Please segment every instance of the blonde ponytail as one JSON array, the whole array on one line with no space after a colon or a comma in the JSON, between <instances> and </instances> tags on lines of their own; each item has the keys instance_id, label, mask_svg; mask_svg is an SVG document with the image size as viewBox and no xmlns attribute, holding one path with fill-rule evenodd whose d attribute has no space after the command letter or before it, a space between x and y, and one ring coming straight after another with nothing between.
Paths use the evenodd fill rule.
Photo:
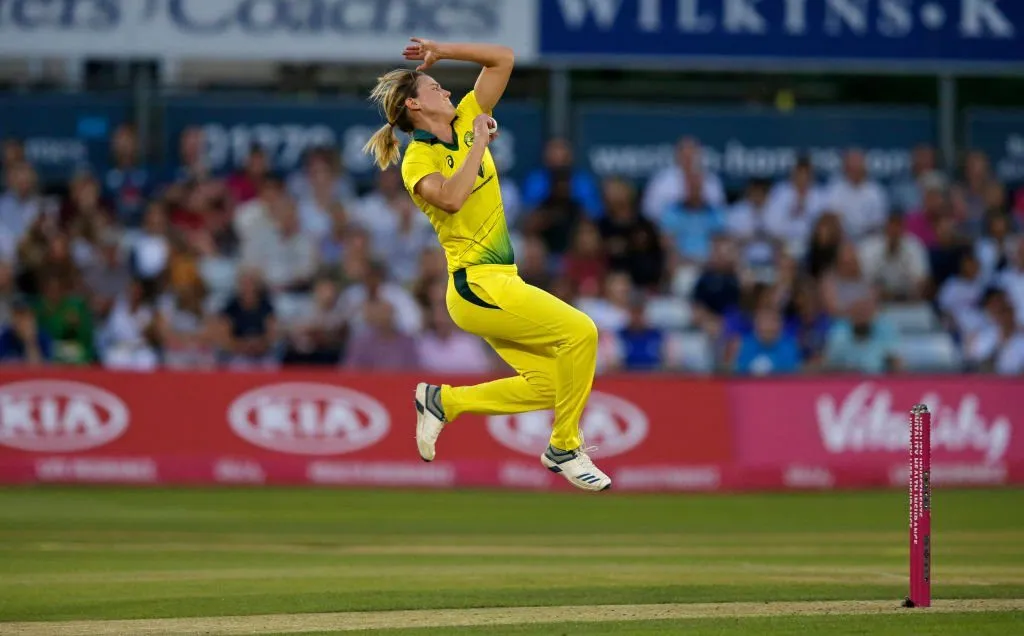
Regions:
<instances>
[{"instance_id":1,"label":"blonde ponytail","mask_svg":"<svg viewBox=\"0 0 1024 636\"><path fill-rule=\"evenodd\" d=\"M417 97L417 83L420 73L399 68L378 78L378 83L371 92L369 99L378 105L388 123L379 129L364 146L363 152L372 156L377 166L383 171L400 161L400 143L395 131L395 127L407 133L412 131L413 127L404 104L407 99Z\"/></svg>"},{"instance_id":2,"label":"blonde ponytail","mask_svg":"<svg viewBox=\"0 0 1024 636\"><path fill-rule=\"evenodd\" d=\"M376 165L383 171L388 169L392 165L400 162L400 143L391 124L386 124L375 132L363 148L363 152L372 156Z\"/></svg>"}]
</instances>

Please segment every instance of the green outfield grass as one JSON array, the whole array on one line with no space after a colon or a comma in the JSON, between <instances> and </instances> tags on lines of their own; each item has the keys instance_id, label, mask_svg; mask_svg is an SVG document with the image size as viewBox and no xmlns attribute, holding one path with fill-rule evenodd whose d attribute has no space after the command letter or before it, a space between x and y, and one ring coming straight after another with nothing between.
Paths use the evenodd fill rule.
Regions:
<instances>
[{"instance_id":1,"label":"green outfield grass","mask_svg":"<svg viewBox=\"0 0 1024 636\"><path fill-rule=\"evenodd\" d=\"M811 601L886 600L896 606L907 590L906 494L901 492L654 496L478 492L423 492L260 489L185 490L155 489L26 488L0 490L0 622L142 619L547 606L528 624L344 632L404 634L641 634L680 633L979 634L1024 631L1024 613L1017 611L928 612L906 610L898 614L737 616L589 622L554 606ZM933 496L933 593L936 599L1024 599L1024 490L947 491L939 489ZM103 622L49 625L48 635L63 629L102 630ZM335 628L312 622L300 628L307 633ZM417 623L388 624L386 616L380 626L410 628Z\"/></svg>"}]
</instances>

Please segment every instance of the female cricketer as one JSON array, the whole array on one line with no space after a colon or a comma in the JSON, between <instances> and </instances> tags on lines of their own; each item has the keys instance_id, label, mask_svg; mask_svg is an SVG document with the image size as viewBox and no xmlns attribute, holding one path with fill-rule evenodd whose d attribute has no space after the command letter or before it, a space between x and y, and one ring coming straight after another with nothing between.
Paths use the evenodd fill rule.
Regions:
<instances>
[{"instance_id":1,"label":"female cricketer","mask_svg":"<svg viewBox=\"0 0 1024 636\"><path fill-rule=\"evenodd\" d=\"M507 86L514 64L514 53L506 47L493 45L441 43L414 37L404 52L405 59L422 62L415 70L397 69L380 77L370 96L388 120L364 147L383 171L400 161L404 183L417 206L429 217L446 256L449 275L446 303L451 317L461 329L481 337L517 372L516 376L472 386L418 384L415 391L418 451L424 461L433 461L439 432L462 413L505 414L554 409L554 423L549 445L540 458L543 465L583 490L608 490L612 480L595 466L585 450L578 425L594 381L598 340L598 332L590 317L542 290L525 283L519 276L503 208L498 176L488 146L496 135L497 123L490 117ZM450 93L424 71L443 59L476 63L483 67L474 87L455 107ZM411 135L403 158L395 128Z\"/></svg>"}]
</instances>

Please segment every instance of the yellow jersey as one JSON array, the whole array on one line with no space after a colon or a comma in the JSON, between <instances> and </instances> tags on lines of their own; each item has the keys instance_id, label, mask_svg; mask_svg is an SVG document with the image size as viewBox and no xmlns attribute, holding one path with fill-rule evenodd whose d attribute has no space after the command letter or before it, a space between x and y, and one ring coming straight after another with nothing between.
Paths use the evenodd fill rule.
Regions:
<instances>
[{"instance_id":1,"label":"yellow jersey","mask_svg":"<svg viewBox=\"0 0 1024 636\"><path fill-rule=\"evenodd\" d=\"M454 141L450 144L423 130L414 130L402 161L402 174L405 185L417 206L427 215L445 252L449 273L474 265L489 264L514 265L513 248L504 213L498 177L490 150L486 150L471 194L458 212L450 213L431 205L415 193L415 187L424 177L438 172L446 178L452 176L464 162L474 142L473 120L483 112L472 90L458 104L455 117L451 123Z\"/></svg>"}]
</instances>

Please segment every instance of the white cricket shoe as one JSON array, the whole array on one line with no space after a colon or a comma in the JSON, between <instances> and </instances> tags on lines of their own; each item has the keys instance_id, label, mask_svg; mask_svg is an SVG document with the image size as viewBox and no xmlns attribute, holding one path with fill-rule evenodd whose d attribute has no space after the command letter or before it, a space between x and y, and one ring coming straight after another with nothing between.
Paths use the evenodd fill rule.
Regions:
<instances>
[{"instance_id":1,"label":"white cricket shoe","mask_svg":"<svg viewBox=\"0 0 1024 636\"><path fill-rule=\"evenodd\" d=\"M592 491L608 490L611 486L611 478L596 467L583 446L573 451L562 451L549 446L541 458L542 464L551 471L562 474L571 484L581 489Z\"/></svg>"},{"instance_id":2,"label":"white cricket shoe","mask_svg":"<svg viewBox=\"0 0 1024 636\"><path fill-rule=\"evenodd\" d=\"M440 396L441 387L424 383L419 383L415 391L415 401L417 412L416 441L419 453L423 460L429 462L434 459L436 442L446 422Z\"/></svg>"}]
</instances>

